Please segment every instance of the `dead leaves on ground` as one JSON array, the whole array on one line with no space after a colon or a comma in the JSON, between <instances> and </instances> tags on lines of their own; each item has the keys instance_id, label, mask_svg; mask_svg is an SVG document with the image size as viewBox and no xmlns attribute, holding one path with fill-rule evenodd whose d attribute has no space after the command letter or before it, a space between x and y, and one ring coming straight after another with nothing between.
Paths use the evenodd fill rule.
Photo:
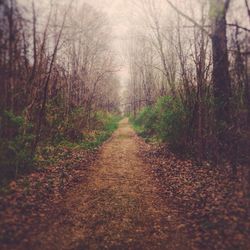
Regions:
<instances>
[{"instance_id":1,"label":"dead leaves on ground","mask_svg":"<svg viewBox=\"0 0 250 250\"><path fill-rule=\"evenodd\" d=\"M97 151L87 151L82 149L70 151L66 148L61 150L66 151L68 157L60 160L54 165L46 168L42 168L36 172L18 179L18 180L10 182L9 187L8 194L0 196L0 246L7 246L13 244L17 244L22 241L25 241L28 233L34 231L42 221L46 220L48 216L53 216L55 209L63 199L65 191L81 181L83 181L86 176L86 169L95 159L97 155Z\"/></svg>"},{"instance_id":2,"label":"dead leaves on ground","mask_svg":"<svg viewBox=\"0 0 250 250\"><path fill-rule=\"evenodd\" d=\"M249 249L250 222L249 217L249 197L247 193L246 178L244 167L239 168L238 177L235 181L231 179L230 167L222 166L219 168L207 164L201 167L197 166L188 160L181 160L170 152L164 147L151 146L143 144L141 148L141 153L145 159L153 167L149 170L154 175L169 206L173 206L173 210L177 210L180 218L181 223L175 227L179 230L185 230L191 243L192 249ZM39 223L47 219L49 215L53 216L53 211L55 211L55 207L60 205L65 190L73 186L84 178L86 173L86 169L96 157L96 152L88 152L81 150L75 150L70 153L66 152L68 157L61 160L55 165L38 171L9 184L10 193L0 198L0 245L6 245L17 244L21 241L27 241L27 234L35 230Z\"/></svg>"},{"instance_id":3,"label":"dead leaves on ground","mask_svg":"<svg viewBox=\"0 0 250 250\"><path fill-rule=\"evenodd\" d=\"M180 218L183 222L180 226L184 228L190 239L192 248L197 249L249 249L250 243L250 228L249 205L249 198L246 187L246 179L245 175L246 167L240 167L238 173L238 179L232 180L230 166L213 167L208 164L201 167L195 165L189 160L180 160L165 147L147 146L143 145L141 148L141 153L147 162L152 166L151 171L154 175L159 183L161 189L168 204L178 211Z\"/></svg>"}]
</instances>

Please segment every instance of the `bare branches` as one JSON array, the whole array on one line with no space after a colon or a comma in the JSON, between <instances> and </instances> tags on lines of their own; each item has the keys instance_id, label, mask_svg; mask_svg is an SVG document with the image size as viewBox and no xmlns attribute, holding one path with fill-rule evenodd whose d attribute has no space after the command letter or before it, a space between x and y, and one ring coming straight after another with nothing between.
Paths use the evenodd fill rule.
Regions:
<instances>
[{"instance_id":1,"label":"bare branches","mask_svg":"<svg viewBox=\"0 0 250 250\"><path fill-rule=\"evenodd\" d=\"M247 32L250 32L250 29L245 27L243 27L239 25L236 23L228 23L227 25L231 27L233 27L243 30Z\"/></svg>"},{"instance_id":2,"label":"bare branches","mask_svg":"<svg viewBox=\"0 0 250 250\"><path fill-rule=\"evenodd\" d=\"M40 111L39 111L37 128L36 131L36 135L33 146L33 152L35 152L40 136L40 132L43 118L45 113L46 105L48 93L48 88L51 76L52 71L57 53L59 44L63 31L66 20L67 15L71 7L74 0L71 0L71 1L68 8L65 12L63 18L63 20L61 26L56 42L53 52L51 62L50 60L49 70L47 76L44 81L44 84L43 97Z\"/></svg>"},{"instance_id":3,"label":"bare branches","mask_svg":"<svg viewBox=\"0 0 250 250\"><path fill-rule=\"evenodd\" d=\"M193 19L184 13L175 6L170 0L166 0L169 5L180 15L192 23L197 27L203 31L204 33L210 37L212 35L204 28L205 27L201 25Z\"/></svg>"},{"instance_id":4,"label":"bare branches","mask_svg":"<svg viewBox=\"0 0 250 250\"><path fill-rule=\"evenodd\" d=\"M224 6L224 14L228 11L230 3L231 3L231 0L226 0Z\"/></svg>"},{"instance_id":5,"label":"bare branches","mask_svg":"<svg viewBox=\"0 0 250 250\"><path fill-rule=\"evenodd\" d=\"M249 5L248 0L245 0L245 6L246 6L249 19L250 22L250 9Z\"/></svg>"}]
</instances>

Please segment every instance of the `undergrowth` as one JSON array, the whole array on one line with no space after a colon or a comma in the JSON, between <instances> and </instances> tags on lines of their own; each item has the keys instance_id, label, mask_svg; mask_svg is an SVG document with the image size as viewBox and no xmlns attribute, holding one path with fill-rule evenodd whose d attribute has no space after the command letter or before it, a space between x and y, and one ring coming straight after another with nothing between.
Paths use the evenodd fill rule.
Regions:
<instances>
[{"instance_id":1,"label":"undergrowth","mask_svg":"<svg viewBox=\"0 0 250 250\"><path fill-rule=\"evenodd\" d=\"M102 115L98 115L100 119L99 124L96 129L90 130L86 130L82 132L83 134L83 138L80 142L74 143L76 142L71 142L67 140L62 140L58 146L65 146L71 148L79 148L86 149L90 150L98 148L103 142L107 140L118 127L118 123L121 118L119 117L121 116L116 116L108 114L105 117L102 113Z\"/></svg>"},{"instance_id":2,"label":"undergrowth","mask_svg":"<svg viewBox=\"0 0 250 250\"><path fill-rule=\"evenodd\" d=\"M93 118L94 120L94 129L82 129L81 133L81 140L76 140L68 139L68 137L63 138L60 142L54 145L52 144L48 144L43 146L38 149L37 157L38 161L38 167L43 168L55 163L59 160L71 158L75 150L95 150L102 145L102 143L106 141L118 127L118 124L121 118L120 116L102 112L95 113Z\"/></svg>"},{"instance_id":3,"label":"undergrowth","mask_svg":"<svg viewBox=\"0 0 250 250\"><path fill-rule=\"evenodd\" d=\"M121 118L120 116L111 114L107 112L93 112L91 118L91 123L86 124L86 118L82 109L75 109L70 115L70 119L66 120L57 112L55 116L49 115L46 118L47 125L50 129L43 129L43 137L34 155L32 152L32 144L34 137L32 133L32 124L25 124L25 118L21 115L17 116L10 112L1 112L0 117L0 186L4 186L11 180L21 175L50 165L61 159L69 158L75 149L91 150L96 149L106 140L110 137L114 130L118 127L118 123Z\"/></svg>"},{"instance_id":4,"label":"undergrowth","mask_svg":"<svg viewBox=\"0 0 250 250\"><path fill-rule=\"evenodd\" d=\"M139 112L136 117L132 116L130 117L130 121L134 127L135 131L147 141L151 141L166 142L175 150L181 150L183 146L186 142L187 122L187 112L185 108L182 104L180 100L167 96L158 99L158 101L154 105L146 107Z\"/></svg>"}]
</instances>

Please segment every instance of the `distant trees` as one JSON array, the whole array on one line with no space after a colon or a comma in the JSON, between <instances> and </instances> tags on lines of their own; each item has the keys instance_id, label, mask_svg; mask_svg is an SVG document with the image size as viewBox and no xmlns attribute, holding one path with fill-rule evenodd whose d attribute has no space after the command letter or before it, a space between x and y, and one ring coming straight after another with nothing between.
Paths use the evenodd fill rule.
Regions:
<instances>
[{"instance_id":1,"label":"distant trees","mask_svg":"<svg viewBox=\"0 0 250 250\"><path fill-rule=\"evenodd\" d=\"M246 158L246 151L239 156L235 156L235 152L239 152L235 146L247 141L245 136L249 122L249 53L249 29L240 15L236 21L231 18L231 8L240 8L242 15L247 17L249 12L248 4L244 1L240 3L232 3L228 0L195 1L195 11L189 3L178 4L170 0L156 2L149 0L141 0L141 4L138 8L138 15L145 20L143 28L137 28L133 36L131 49L137 47L139 51L143 46L141 40L151 45L151 62L146 65L140 62L141 58L145 58L145 53L129 57L134 72L128 85L132 90L132 83L137 91L127 95L136 114L145 104L141 106L136 105L144 100L146 93L139 88L143 81L137 76L144 70L154 72L154 76L147 85L152 86L155 94L152 100L153 105L161 95L168 95L173 97L177 104L181 100L185 125L182 132L183 136L182 144L200 159L222 159L223 155L229 157L234 153L235 158ZM131 103L132 95L136 99ZM182 5L187 9L183 10ZM166 10L161 7L166 6Z\"/></svg>"}]
</instances>

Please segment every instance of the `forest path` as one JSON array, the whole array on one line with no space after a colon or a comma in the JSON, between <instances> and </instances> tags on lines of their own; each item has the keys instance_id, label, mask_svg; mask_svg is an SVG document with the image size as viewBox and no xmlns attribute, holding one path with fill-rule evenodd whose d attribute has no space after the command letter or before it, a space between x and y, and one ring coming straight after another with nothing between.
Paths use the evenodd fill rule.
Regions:
<instances>
[{"instance_id":1,"label":"forest path","mask_svg":"<svg viewBox=\"0 0 250 250\"><path fill-rule=\"evenodd\" d=\"M91 168L86 182L81 184L73 191L68 192L65 197L64 212L56 218L52 218L49 227L33 239L30 247L33 249L149 249L186 249L181 242L180 236L173 226L173 217L170 211L158 195L156 186L148 171L146 171L146 165L138 155L139 149L139 139L129 124L128 119L124 119L120 122L119 127L110 140L103 145L100 156Z\"/></svg>"}]
</instances>

